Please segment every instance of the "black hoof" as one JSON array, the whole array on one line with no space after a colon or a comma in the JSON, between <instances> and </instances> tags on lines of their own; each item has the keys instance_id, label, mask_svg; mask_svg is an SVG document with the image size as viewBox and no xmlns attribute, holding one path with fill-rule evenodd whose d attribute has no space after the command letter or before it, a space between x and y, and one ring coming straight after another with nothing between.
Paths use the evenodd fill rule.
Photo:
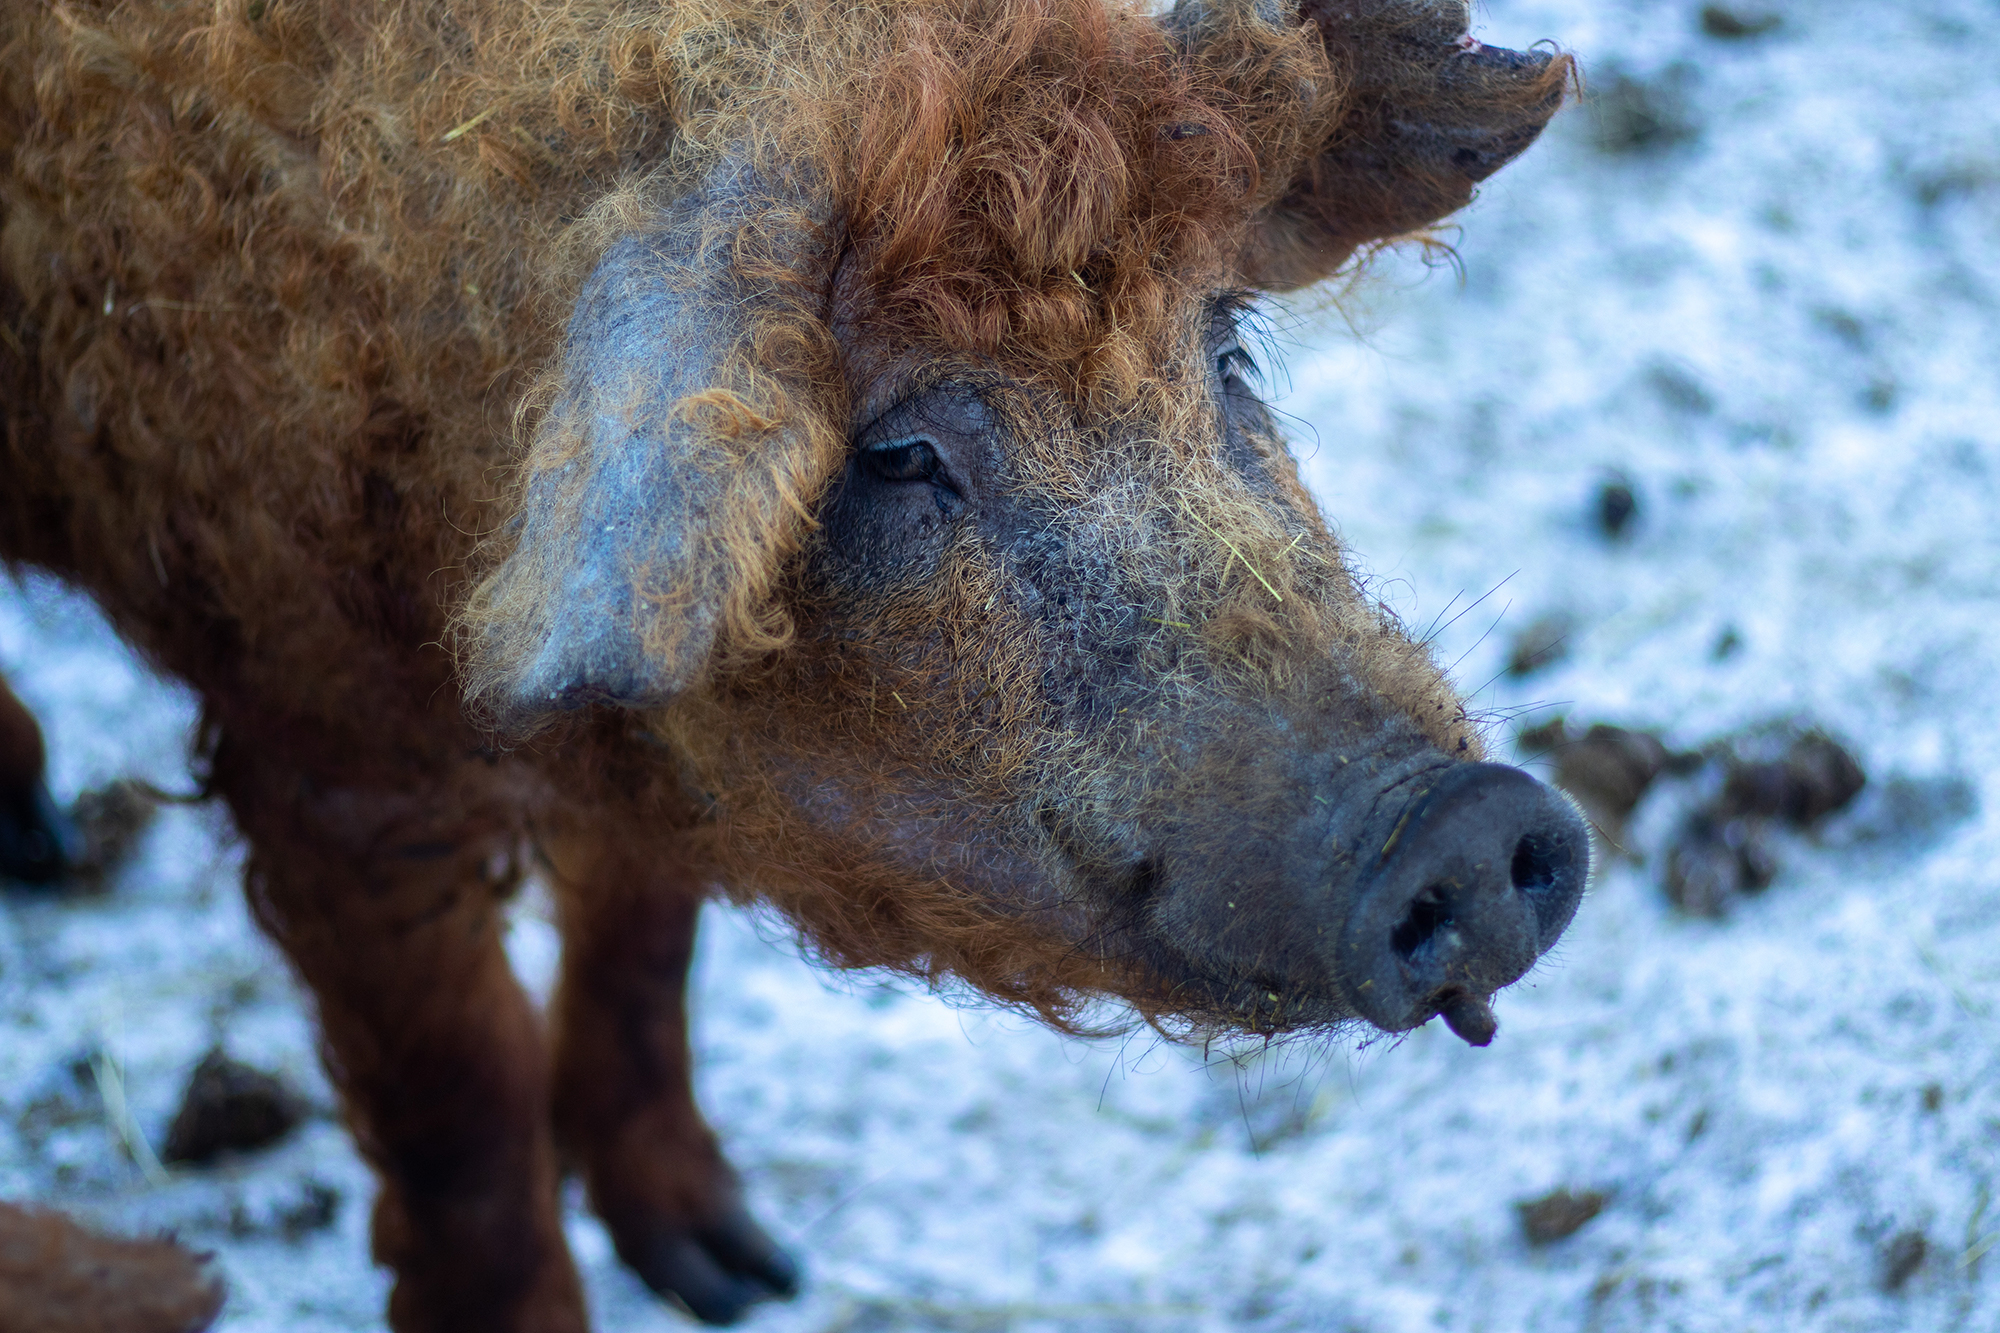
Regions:
<instances>
[{"instance_id":1,"label":"black hoof","mask_svg":"<svg viewBox=\"0 0 2000 1333\"><path fill-rule=\"evenodd\" d=\"M709 1325L736 1324L753 1305L769 1299L788 1299L798 1294L800 1267L738 1206L711 1224L686 1230L659 1230L630 1244L619 1243L619 1254L653 1291L681 1306L695 1318Z\"/></svg>"},{"instance_id":2,"label":"black hoof","mask_svg":"<svg viewBox=\"0 0 2000 1333\"><path fill-rule=\"evenodd\" d=\"M75 863L81 840L70 820L56 807L44 783L38 780L28 790L0 794L0 878L35 884L51 884L64 878Z\"/></svg>"}]
</instances>

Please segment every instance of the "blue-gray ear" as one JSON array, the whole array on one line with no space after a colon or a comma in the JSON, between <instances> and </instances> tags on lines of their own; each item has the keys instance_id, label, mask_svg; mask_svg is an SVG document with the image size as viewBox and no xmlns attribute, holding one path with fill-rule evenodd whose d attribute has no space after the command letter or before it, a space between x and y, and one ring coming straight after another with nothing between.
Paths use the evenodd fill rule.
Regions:
<instances>
[{"instance_id":1,"label":"blue-gray ear","mask_svg":"<svg viewBox=\"0 0 2000 1333\"><path fill-rule=\"evenodd\" d=\"M725 637L751 648L769 628L759 616L785 558L804 537L810 502L845 452L840 393L825 311L832 261L824 210L795 185L781 188L740 162L724 162L703 182L608 248L581 292L566 336L556 398L532 437L518 511L502 534L506 556L475 588L462 615L469 697L510 725L595 701L643 708L665 704L698 680Z\"/></svg>"}]
</instances>

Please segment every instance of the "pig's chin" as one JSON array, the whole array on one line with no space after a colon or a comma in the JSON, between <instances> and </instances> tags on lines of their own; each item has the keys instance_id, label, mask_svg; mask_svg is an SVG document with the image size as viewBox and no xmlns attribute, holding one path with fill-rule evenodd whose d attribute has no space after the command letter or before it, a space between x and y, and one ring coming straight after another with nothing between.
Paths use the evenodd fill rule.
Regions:
<instances>
[{"instance_id":1,"label":"pig's chin","mask_svg":"<svg viewBox=\"0 0 2000 1333\"><path fill-rule=\"evenodd\" d=\"M852 861L878 866L885 880L905 884L932 883L980 900L1001 914L1031 914L1054 924L1079 941L1090 934L1085 883L1036 829L1012 829L988 807L964 814L970 802L958 793L929 791L891 779L865 788L796 766L775 784L778 798L788 806L784 820L810 830L815 839L843 845Z\"/></svg>"}]
</instances>

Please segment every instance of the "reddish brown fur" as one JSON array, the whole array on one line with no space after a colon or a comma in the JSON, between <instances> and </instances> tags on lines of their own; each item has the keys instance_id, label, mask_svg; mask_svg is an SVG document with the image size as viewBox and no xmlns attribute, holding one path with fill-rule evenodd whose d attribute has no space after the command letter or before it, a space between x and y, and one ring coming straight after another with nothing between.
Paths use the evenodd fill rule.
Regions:
<instances>
[{"instance_id":1,"label":"reddish brown fur","mask_svg":"<svg viewBox=\"0 0 2000 1333\"><path fill-rule=\"evenodd\" d=\"M223 1306L224 1286L199 1257L169 1240L129 1240L100 1235L55 1212L0 1203L0 1333L198 1333L210 1327Z\"/></svg>"},{"instance_id":2,"label":"reddish brown fur","mask_svg":"<svg viewBox=\"0 0 2000 1333\"><path fill-rule=\"evenodd\" d=\"M34 718L6 686L0 681L0 799L22 796L30 792L42 775L45 759L43 738Z\"/></svg>"},{"instance_id":3,"label":"reddish brown fur","mask_svg":"<svg viewBox=\"0 0 2000 1333\"><path fill-rule=\"evenodd\" d=\"M786 821L778 756L876 773L882 811L923 805L912 757L1011 802L1029 770L1096 782L1103 757L1028 743L1033 636L981 600L983 570L958 569L920 615L995 648L992 678L961 679L949 634L903 670L919 705L887 711L896 683L809 643L821 606L795 576L814 508L845 454L854 369L839 362L841 329L877 348L988 358L1015 377L1024 414L1155 421L1162 471L1090 452L1088 430L1034 445L1051 493L1086 497L1109 476L1151 477L1187 555L1189 612L1216 671L1286 691L1288 645L1338 646L1442 747L1476 754L1477 738L1433 662L1363 598L1293 474L1282 521L1224 485L1192 413L1185 309L1199 290L1300 285L1462 203L1466 186L1398 194L1342 153L1379 128L1384 92L1422 81L1377 43L1334 40L1221 3L1194 58L1140 10L1093 0L931 0L888 8L731 0L455 0L451 3L83 0L10 6L0 25L0 554L55 569L94 593L133 642L205 696L214 780L252 845L251 902L317 994L331 1067L361 1146L384 1177L375 1246L400 1273L391 1313L397 1328L581 1329L583 1316L555 1209L559 1138L629 1258L654 1232L714 1225L734 1207L734 1184L688 1094L682 1008L676 978L706 884L780 904L828 959L960 980L1062 1023L1107 991L1154 1015L1173 1008L1164 981L876 856L868 810L832 834ZM466 718L450 617L505 548L499 532L526 474L509 425L533 431L566 311L596 256L729 144L822 172L849 237L832 311L808 308L761 329L740 383L687 404L761 481L717 528L740 572L714 679L659 718L590 714L509 753ZM530 845L550 861L568 941L552 1058L500 949L500 903ZM748 461L769 421L820 413L794 456ZM803 366L814 402L787 401L764 370ZM730 789L683 785L660 742ZM1334 217L1322 206L1344 171L1360 182ZM891 630L920 613L882 607Z\"/></svg>"}]
</instances>

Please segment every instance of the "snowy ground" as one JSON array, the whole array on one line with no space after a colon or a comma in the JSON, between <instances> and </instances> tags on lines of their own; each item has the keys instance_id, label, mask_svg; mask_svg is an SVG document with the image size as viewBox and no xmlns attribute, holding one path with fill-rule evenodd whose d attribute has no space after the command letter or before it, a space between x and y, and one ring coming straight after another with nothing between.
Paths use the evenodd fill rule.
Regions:
<instances>
[{"instance_id":1,"label":"snowy ground","mask_svg":"<svg viewBox=\"0 0 2000 1333\"><path fill-rule=\"evenodd\" d=\"M1789 0L1777 32L1731 41L1704 34L1694 5L1643 0L1494 0L1480 32L1512 46L1549 36L1582 53L1599 89L1641 80L1668 132L1634 152L1603 149L1632 119L1573 112L1466 217L1462 278L1392 263L1352 310L1361 339L1329 319L1280 321L1308 475L1395 605L1418 625L1499 589L1440 636L1447 659L1494 717L1569 715L1656 728L1687 745L1775 714L1811 716L1852 741L1873 779L1861 807L1815 838L1789 842L1778 883L1722 923L1676 918L1656 890L1662 810L1641 808L1636 844L1652 861L1609 868L1555 958L1502 999L1500 1040L1475 1051L1433 1027L1361 1049L1284 1049L1214 1066L1146 1041L1087 1047L999 1017L811 971L742 916L711 915L697 983L702 1094L763 1214L810 1262L806 1296L754 1316L755 1330L1728 1330L2000 1329L2000 1008L2000 785L1981 764L2000 632L2000 90L1987 42L2000 15L1992 0ZM366 1176L327 1117L280 1147L226 1171L150 1177L121 1149L91 1062L121 1076L135 1128L157 1145L190 1067L213 1040L327 1098L298 994L235 898L236 850L213 812L170 810L108 898L54 903L11 893L0 909L0 1198L42 1197L125 1227L168 1227L219 1254L232 1288L228 1333L379 1329L385 1281L366 1261ZM84 604L34 581L0 591L0 665L47 722L60 796L128 771L182 785L190 699L136 667ZM579 1213L571 1230L603 1329L681 1327L614 1264L601 1230ZM1610 1196L1602 1216L1553 1246L1528 1246L1514 1204L1561 1186ZM1497 678L1516 629L1550 612L1572 617L1568 658L1523 682ZM1589 522L1593 490L1612 469L1631 478L1642 508L1630 539L1608 543ZM523 973L546 977L554 941L530 901L515 932ZM1923 1259L1905 1283L1885 1291L1891 1251L1919 1234ZM315 1188L339 1193L331 1226L315 1227Z\"/></svg>"}]
</instances>

